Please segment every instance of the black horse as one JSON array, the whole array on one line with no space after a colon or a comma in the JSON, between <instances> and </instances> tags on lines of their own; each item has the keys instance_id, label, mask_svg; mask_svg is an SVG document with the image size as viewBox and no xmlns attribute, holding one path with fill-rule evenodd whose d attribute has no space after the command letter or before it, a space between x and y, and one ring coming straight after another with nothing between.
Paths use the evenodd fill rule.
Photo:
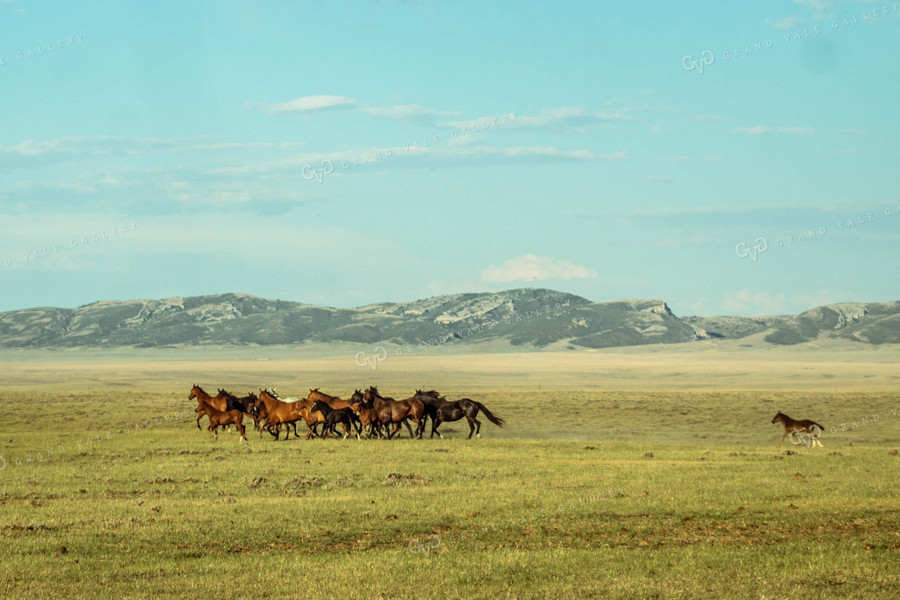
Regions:
<instances>
[{"instance_id":1,"label":"black horse","mask_svg":"<svg viewBox=\"0 0 900 600\"><path fill-rule=\"evenodd\" d=\"M436 432L442 440L444 436L437 431L440 424L446 421L451 422L459 420L465 417L470 427L470 433L467 439L470 439L474 433L476 437L480 437L480 430L481 422L477 420L478 411L483 411L488 420L499 427L504 425L504 420L492 413L480 402L465 398L452 402L447 400L434 390L425 392L417 390L414 397L424 403L426 416L432 418L432 426L431 439Z\"/></svg>"},{"instance_id":2,"label":"black horse","mask_svg":"<svg viewBox=\"0 0 900 600\"><path fill-rule=\"evenodd\" d=\"M225 389L219 389L218 392L228 400L229 409L233 408L241 411L254 418L257 430L259 429L258 422L258 411L256 406L258 399L256 395L251 393L243 397L238 397Z\"/></svg>"},{"instance_id":3,"label":"black horse","mask_svg":"<svg viewBox=\"0 0 900 600\"><path fill-rule=\"evenodd\" d=\"M359 420L354 412L351 408L347 407L339 409L332 409L327 403L320 401L316 401L310 409L310 413L321 412L324 418L324 432L323 439L327 439L329 432L337 435L336 426L340 423L344 429L344 440L348 436L350 431L355 427L357 435L357 439L359 439L361 431Z\"/></svg>"}]
</instances>

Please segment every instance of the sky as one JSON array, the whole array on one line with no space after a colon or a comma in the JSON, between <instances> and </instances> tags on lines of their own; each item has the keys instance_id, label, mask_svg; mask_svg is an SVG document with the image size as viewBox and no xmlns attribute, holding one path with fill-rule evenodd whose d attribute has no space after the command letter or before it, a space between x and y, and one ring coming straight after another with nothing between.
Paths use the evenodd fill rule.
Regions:
<instances>
[{"instance_id":1,"label":"sky","mask_svg":"<svg viewBox=\"0 0 900 600\"><path fill-rule=\"evenodd\" d=\"M900 167L900 4L859 0L764 0L756 2L557 1L473 2L466 0L244 0L132 2L0 0L0 312L40 306L74 307L100 300L148 299L233 292L338 307L419 299L444 294L539 287L574 293L598 302L628 298L663 299L677 315L795 314L826 303L900 301Z\"/></svg>"}]
</instances>

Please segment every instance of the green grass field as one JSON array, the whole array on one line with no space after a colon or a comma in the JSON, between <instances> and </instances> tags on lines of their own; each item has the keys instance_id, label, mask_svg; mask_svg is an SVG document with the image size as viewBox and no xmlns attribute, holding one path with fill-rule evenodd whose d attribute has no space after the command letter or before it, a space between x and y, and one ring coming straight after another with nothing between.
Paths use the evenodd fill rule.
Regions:
<instances>
[{"instance_id":1,"label":"green grass field","mask_svg":"<svg viewBox=\"0 0 900 600\"><path fill-rule=\"evenodd\" d=\"M5 357L0 375L0 468L0 596L7 598L294 598L667 598L900 597L900 403L894 371L897 349L860 354L756 353L737 351L703 356L650 349L640 352L421 356L388 361L377 370L354 368L351 354L318 359L162 358L153 354L76 358ZM220 433L218 443L196 428L188 390L194 382L244 393L267 384L297 396L313 385L342 395L371 382L397 398L419 386L477 398L508 421L502 430L483 420L482 439L468 441L465 422L442 425L447 440L274 440L248 429L249 445L240 445L235 431ZM769 422L777 410L824 424L823 449L776 447L782 428Z\"/></svg>"}]
</instances>

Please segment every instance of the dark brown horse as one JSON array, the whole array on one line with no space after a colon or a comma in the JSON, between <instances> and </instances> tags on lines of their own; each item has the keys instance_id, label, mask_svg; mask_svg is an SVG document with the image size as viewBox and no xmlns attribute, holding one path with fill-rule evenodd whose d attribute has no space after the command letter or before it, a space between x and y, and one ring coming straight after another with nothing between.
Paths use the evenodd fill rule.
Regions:
<instances>
[{"instance_id":1,"label":"dark brown horse","mask_svg":"<svg viewBox=\"0 0 900 600\"><path fill-rule=\"evenodd\" d=\"M260 430L259 421L259 415L256 406L259 398L251 392L247 396L239 397L223 389L218 389L218 395L226 397L229 402L229 406L237 408L254 419L254 426L256 430Z\"/></svg>"},{"instance_id":2,"label":"dark brown horse","mask_svg":"<svg viewBox=\"0 0 900 600\"><path fill-rule=\"evenodd\" d=\"M481 422L476 418L480 410L490 422L501 428L505 423L503 419L495 415L479 402L466 398L451 402L446 400L433 390L426 392L417 390L414 398L418 398L425 404L427 413L433 419L431 437L437 432L439 437L443 439L443 435L437 431L440 424L446 421L455 421L466 418L470 428L469 440L474 433L476 437L480 437L480 428Z\"/></svg>"},{"instance_id":3,"label":"dark brown horse","mask_svg":"<svg viewBox=\"0 0 900 600\"><path fill-rule=\"evenodd\" d=\"M224 411L220 411L208 400L202 398L198 400L202 404L206 415L208 416L210 423L208 430L211 436L217 441L218 435L218 427L231 424L234 424L240 433L239 443L247 441L245 434L245 429L242 423L244 415L242 411L235 409Z\"/></svg>"},{"instance_id":4,"label":"dark brown horse","mask_svg":"<svg viewBox=\"0 0 900 600\"><path fill-rule=\"evenodd\" d=\"M359 420L353 410L349 407L345 407L338 409L332 409L325 401L316 400L309 411L311 413L318 413L324 415L323 434L323 439L327 439L330 433L336 433L336 427L338 424L342 425L344 431L342 439L346 439L355 424L357 439L361 438L360 437L361 428L359 424Z\"/></svg>"},{"instance_id":5,"label":"dark brown horse","mask_svg":"<svg viewBox=\"0 0 900 600\"><path fill-rule=\"evenodd\" d=\"M778 446L782 446L785 438L790 434L794 441L796 433L801 432L808 433L813 441L812 447L824 447L819 440L820 433L824 431L824 427L813 421L809 420L795 420L784 414L779 411L772 420L773 424L780 421L784 427L784 434ZM818 428L819 432L815 432L816 428Z\"/></svg>"},{"instance_id":6,"label":"dark brown horse","mask_svg":"<svg viewBox=\"0 0 900 600\"><path fill-rule=\"evenodd\" d=\"M274 437L278 440L282 423L286 426L286 435L285 439L289 438L290 428L293 425L295 437L299 437L296 431L296 422L302 418L297 409L297 402L286 402L277 397L274 391L262 388L259 392L257 407L260 412L265 411L266 427L275 427Z\"/></svg>"},{"instance_id":7,"label":"dark brown horse","mask_svg":"<svg viewBox=\"0 0 900 600\"><path fill-rule=\"evenodd\" d=\"M384 425L394 424L394 429L388 435L389 440L401 430L401 423L406 425L411 437L421 438L423 426L424 405L421 401L414 398L398 401L388 397L382 397L378 392L377 387L371 386L363 393L363 397L366 402L372 402L372 406L376 411L380 422ZM415 437L406 419L413 418L417 425Z\"/></svg>"},{"instance_id":8,"label":"dark brown horse","mask_svg":"<svg viewBox=\"0 0 900 600\"><path fill-rule=\"evenodd\" d=\"M324 402L332 409L338 410L350 407L350 402L337 397L326 394L316 388L310 390L309 396L299 403L297 409L301 414L308 427L307 439L317 436L317 428L320 423L324 423L325 418L323 413L319 411L312 411L312 407L316 401L320 401Z\"/></svg>"}]
</instances>

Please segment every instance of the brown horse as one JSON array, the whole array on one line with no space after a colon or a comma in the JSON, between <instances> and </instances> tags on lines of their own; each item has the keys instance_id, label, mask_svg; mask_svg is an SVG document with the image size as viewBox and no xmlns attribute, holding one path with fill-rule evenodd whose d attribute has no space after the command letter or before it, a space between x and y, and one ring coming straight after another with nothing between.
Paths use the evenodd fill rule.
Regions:
<instances>
[{"instance_id":1,"label":"brown horse","mask_svg":"<svg viewBox=\"0 0 900 600\"><path fill-rule=\"evenodd\" d=\"M467 398L451 402L440 396L438 392L434 390L425 392L417 390L414 398L421 400L425 404L426 415L432 417L432 427L431 438L436 432L442 440L444 436L437 430L441 423L457 421L465 417L470 427L469 440L473 434L480 439L480 427L481 423L477 418L479 412L483 412L488 420L499 427L503 427L505 420L495 415L480 402Z\"/></svg>"},{"instance_id":2,"label":"brown horse","mask_svg":"<svg viewBox=\"0 0 900 600\"><path fill-rule=\"evenodd\" d=\"M380 422L385 425L394 424L394 429L388 435L389 440L401 430L401 424L405 424L411 436L421 439L422 431L424 427L423 419L425 412L424 403L414 398L398 401L380 395L376 387L371 386L363 393L363 399L367 402L371 402L377 413ZM415 437L406 419L413 418L417 425Z\"/></svg>"},{"instance_id":3,"label":"brown horse","mask_svg":"<svg viewBox=\"0 0 900 600\"><path fill-rule=\"evenodd\" d=\"M201 430L200 421L203 416L208 416L205 407L207 403L221 412L223 412L236 407L229 407L227 398L220 393L214 397L205 392L198 384L193 384L192 388L189 394L189 400L194 399L198 400L198 406L194 409L197 414L197 428Z\"/></svg>"},{"instance_id":4,"label":"brown horse","mask_svg":"<svg viewBox=\"0 0 900 600\"><path fill-rule=\"evenodd\" d=\"M365 402L363 398L363 394L360 390L356 390L351 398L351 408L356 414L360 422L362 429L369 428L368 438L379 437L384 437L381 430L381 426L378 414L371 402Z\"/></svg>"},{"instance_id":5,"label":"brown horse","mask_svg":"<svg viewBox=\"0 0 900 600\"><path fill-rule=\"evenodd\" d=\"M254 426L256 430L260 430L258 410L257 412L256 407L258 398L252 392L245 396L239 397L223 389L218 389L218 395L226 397L230 406L239 409L254 420Z\"/></svg>"},{"instance_id":6,"label":"brown horse","mask_svg":"<svg viewBox=\"0 0 900 600\"><path fill-rule=\"evenodd\" d=\"M286 424L286 440L289 436L290 430L290 426L294 426L294 433L295 437L299 437L296 431L296 427L295 423L303 417L296 411L298 402L285 402L276 396L274 391L266 389L260 389L259 393L257 407L261 414L265 410L267 428L275 425L276 431L273 435L278 440L280 433L280 425Z\"/></svg>"},{"instance_id":7,"label":"brown horse","mask_svg":"<svg viewBox=\"0 0 900 600\"><path fill-rule=\"evenodd\" d=\"M330 408L335 409L345 408L350 406L350 402L342 399L336 396L331 396L320 391L318 387L314 389L310 389L310 394L306 397L306 402L310 403L310 407L316 401L322 401L328 404Z\"/></svg>"},{"instance_id":8,"label":"brown horse","mask_svg":"<svg viewBox=\"0 0 900 600\"><path fill-rule=\"evenodd\" d=\"M784 414L779 411L772 420L773 424L780 421L784 427L784 434L778 446L782 446L785 438L790 434L793 438L799 432L804 432L809 434L814 446L824 447L819 440L820 433L824 431L824 427L813 421L809 420L795 420ZM817 427L819 432L814 431Z\"/></svg>"},{"instance_id":9,"label":"brown horse","mask_svg":"<svg viewBox=\"0 0 900 600\"><path fill-rule=\"evenodd\" d=\"M296 409L306 423L308 428L306 439L318 436L317 429L318 425L325 422L325 418L323 413L319 411L313 411L312 407L317 400L325 403L332 409L339 410L350 406L351 403L338 397L326 394L317 389L310 389L309 396L299 402Z\"/></svg>"},{"instance_id":10,"label":"brown horse","mask_svg":"<svg viewBox=\"0 0 900 600\"><path fill-rule=\"evenodd\" d=\"M244 414L242 411L235 409L224 411L220 411L208 400L202 398L198 400L203 406L203 410L208 417L210 422L208 430L211 436L217 441L218 435L218 427L230 424L234 424L240 433L239 443L247 441L245 434L245 429L242 423Z\"/></svg>"}]
</instances>

